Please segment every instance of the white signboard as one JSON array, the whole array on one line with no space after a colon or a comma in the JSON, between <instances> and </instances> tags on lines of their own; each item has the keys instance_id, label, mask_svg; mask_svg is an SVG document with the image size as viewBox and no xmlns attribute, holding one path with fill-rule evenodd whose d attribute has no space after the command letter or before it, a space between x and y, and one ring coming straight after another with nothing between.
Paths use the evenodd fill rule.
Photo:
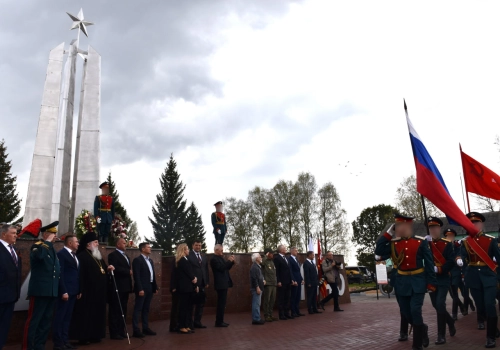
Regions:
<instances>
[{"instance_id":1,"label":"white signboard","mask_svg":"<svg viewBox=\"0 0 500 350\"><path fill-rule=\"evenodd\" d=\"M376 270L377 282L379 285L388 284L388 281L387 270L385 262L381 262L376 264Z\"/></svg>"}]
</instances>

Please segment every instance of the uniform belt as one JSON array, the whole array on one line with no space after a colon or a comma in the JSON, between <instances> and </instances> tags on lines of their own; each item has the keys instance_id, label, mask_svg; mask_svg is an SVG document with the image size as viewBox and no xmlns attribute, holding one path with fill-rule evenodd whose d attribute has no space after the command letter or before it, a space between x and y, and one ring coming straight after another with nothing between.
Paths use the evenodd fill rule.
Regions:
<instances>
[{"instance_id":1,"label":"uniform belt","mask_svg":"<svg viewBox=\"0 0 500 350\"><path fill-rule=\"evenodd\" d=\"M110 209L101 208L100 211L109 212L112 210Z\"/></svg>"},{"instance_id":2,"label":"uniform belt","mask_svg":"<svg viewBox=\"0 0 500 350\"><path fill-rule=\"evenodd\" d=\"M420 269L406 271L400 270L398 270L398 274L403 275L415 275L420 274L424 272L424 268L418 268Z\"/></svg>"},{"instance_id":3,"label":"uniform belt","mask_svg":"<svg viewBox=\"0 0 500 350\"><path fill-rule=\"evenodd\" d=\"M467 265L470 266L487 266L487 264L481 261L476 261L478 262L471 262Z\"/></svg>"}]
</instances>

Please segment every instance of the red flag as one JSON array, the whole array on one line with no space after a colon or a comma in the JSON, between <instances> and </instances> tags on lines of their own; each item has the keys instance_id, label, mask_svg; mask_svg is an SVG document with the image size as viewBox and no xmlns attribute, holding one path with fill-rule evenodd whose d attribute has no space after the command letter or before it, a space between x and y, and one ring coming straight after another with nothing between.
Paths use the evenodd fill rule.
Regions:
<instances>
[{"instance_id":1,"label":"red flag","mask_svg":"<svg viewBox=\"0 0 500 350\"><path fill-rule=\"evenodd\" d=\"M319 289L322 298L324 298L328 296L328 292L326 288L327 282L323 279L323 275L322 271L321 264L323 260L320 243L319 238L317 242L318 252L318 258L317 263L318 277L320 282ZM324 281L321 283L322 279ZM318 297L320 297L319 294Z\"/></svg>"},{"instance_id":2,"label":"red flag","mask_svg":"<svg viewBox=\"0 0 500 350\"><path fill-rule=\"evenodd\" d=\"M464 176L465 187L466 191L497 200L500 200L500 176L498 175L490 169L464 153L460 147L461 156Z\"/></svg>"}]
</instances>

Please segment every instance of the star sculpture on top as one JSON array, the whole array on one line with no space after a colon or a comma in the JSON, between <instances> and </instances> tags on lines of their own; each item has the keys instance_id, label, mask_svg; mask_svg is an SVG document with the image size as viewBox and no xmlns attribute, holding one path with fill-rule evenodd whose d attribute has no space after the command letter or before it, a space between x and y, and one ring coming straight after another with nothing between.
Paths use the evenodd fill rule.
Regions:
<instances>
[{"instance_id":1,"label":"star sculpture on top","mask_svg":"<svg viewBox=\"0 0 500 350\"><path fill-rule=\"evenodd\" d=\"M73 20L73 24L70 30L77 29L81 30L84 34L88 37L86 26L89 26L94 24L93 22L89 22L84 20L83 10L81 8L77 16L75 16L67 12L68 16Z\"/></svg>"}]
</instances>

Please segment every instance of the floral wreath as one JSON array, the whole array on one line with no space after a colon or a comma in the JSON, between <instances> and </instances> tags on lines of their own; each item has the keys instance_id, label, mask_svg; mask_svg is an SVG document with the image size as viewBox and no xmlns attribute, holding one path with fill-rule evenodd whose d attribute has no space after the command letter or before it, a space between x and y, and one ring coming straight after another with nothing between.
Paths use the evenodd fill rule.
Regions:
<instances>
[{"instance_id":1,"label":"floral wreath","mask_svg":"<svg viewBox=\"0 0 500 350\"><path fill-rule=\"evenodd\" d=\"M115 217L112 223L111 228L111 234L112 238L118 239L121 238L125 239L127 243L127 247L132 248L137 248L133 241L129 240L127 222L124 220L122 218L119 214L115 214Z\"/></svg>"},{"instance_id":2,"label":"floral wreath","mask_svg":"<svg viewBox=\"0 0 500 350\"><path fill-rule=\"evenodd\" d=\"M76 218L75 227L75 232L77 236L79 239L85 234L88 232L93 232L97 233L96 226L97 228L97 223L95 218L94 217L88 210L84 209L83 209L79 216Z\"/></svg>"}]
</instances>

